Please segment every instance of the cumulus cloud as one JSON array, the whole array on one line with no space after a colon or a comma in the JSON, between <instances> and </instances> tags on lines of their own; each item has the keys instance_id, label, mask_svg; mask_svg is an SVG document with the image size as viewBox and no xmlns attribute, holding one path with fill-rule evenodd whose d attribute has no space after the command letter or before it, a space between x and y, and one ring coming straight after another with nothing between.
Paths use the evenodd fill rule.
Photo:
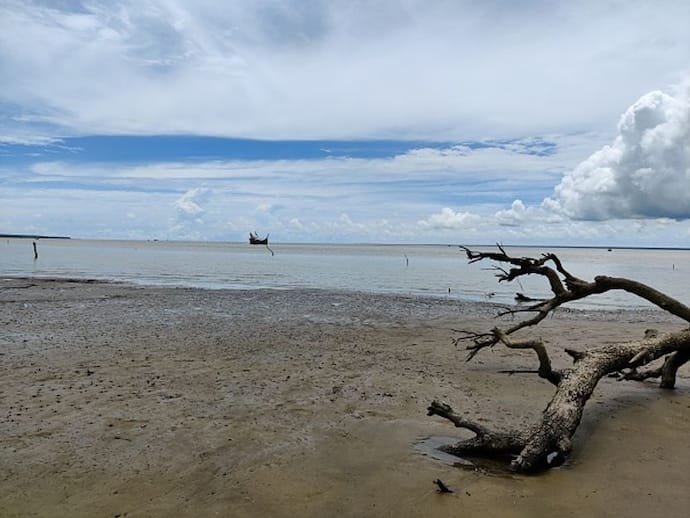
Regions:
<instances>
[{"instance_id":1,"label":"cumulus cloud","mask_svg":"<svg viewBox=\"0 0 690 518\"><path fill-rule=\"evenodd\" d=\"M418 221L418 225L425 229L441 229L445 230L458 229L464 229L469 228L477 224L481 219L478 215L467 212L455 211L451 208L445 207L438 213L432 214L425 219Z\"/></svg>"},{"instance_id":2,"label":"cumulus cloud","mask_svg":"<svg viewBox=\"0 0 690 518\"><path fill-rule=\"evenodd\" d=\"M642 218L665 218L690 219L690 87L684 84L672 95L657 90L640 97L623 115L618 125L618 134L613 142L593 154L565 176L555 189L553 197L545 200L543 207L564 213L573 218L587 220Z\"/></svg>"},{"instance_id":3,"label":"cumulus cloud","mask_svg":"<svg viewBox=\"0 0 690 518\"><path fill-rule=\"evenodd\" d=\"M508 226L519 226L524 220L528 209L521 200L517 199L512 204L510 209L502 210L496 212L495 217L496 220L499 225Z\"/></svg>"}]
</instances>

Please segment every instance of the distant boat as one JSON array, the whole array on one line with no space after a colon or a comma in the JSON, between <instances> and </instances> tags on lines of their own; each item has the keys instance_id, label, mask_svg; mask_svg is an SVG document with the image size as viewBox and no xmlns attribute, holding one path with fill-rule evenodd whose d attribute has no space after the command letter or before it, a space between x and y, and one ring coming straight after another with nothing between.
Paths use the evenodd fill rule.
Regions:
<instances>
[{"instance_id":1,"label":"distant boat","mask_svg":"<svg viewBox=\"0 0 690 518\"><path fill-rule=\"evenodd\" d=\"M256 232L250 232L249 235L249 243L252 245L268 245L268 243L269 235L267 234L265 238L261 239Z\"/></svg>"}]
</instances>

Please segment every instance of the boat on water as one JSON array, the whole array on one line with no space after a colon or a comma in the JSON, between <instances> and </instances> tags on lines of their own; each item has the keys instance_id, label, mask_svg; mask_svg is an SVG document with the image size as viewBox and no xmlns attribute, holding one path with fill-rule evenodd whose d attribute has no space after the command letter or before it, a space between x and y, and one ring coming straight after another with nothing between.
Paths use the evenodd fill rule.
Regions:
<instances>
[{"instance_id":1,"label":"boat on water","mask_svg":"<svg viewBox=\"0 0 690 518\"><path fill-rule=\"evenodd\" d=\"M269 235L267 234L265 238L261 239L256 232L250 232L249 235L249 243L253 245L268 245L268 243Z\"/></svg>"}]
</instances>

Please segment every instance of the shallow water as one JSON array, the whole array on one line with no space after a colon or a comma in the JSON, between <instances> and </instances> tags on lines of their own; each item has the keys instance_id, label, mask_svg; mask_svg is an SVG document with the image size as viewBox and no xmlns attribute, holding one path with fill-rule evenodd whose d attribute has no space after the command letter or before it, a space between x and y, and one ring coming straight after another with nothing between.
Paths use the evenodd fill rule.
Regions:
<instances>
[{"instance_id":1,"label":"shallow water","mask_svg":"<svg viewBox=\"0 0 690 518\"><path fill-rule=\"evenodd\" d=\"M311 288L491 301L504 304L512 304L516 293L521 292L533 297L549 296L547 284L541 279L525 278L511 284L497 283L491 263L468 265L462 250L451 245L329 245L271 244L274 256L265 247L233 243L83 240L60 240L42 239L37 242L39 258L34 260L31 239L5 239L0 242L0 275L17 276L88 278L148 284L213 288L260 289ZM689 304L690 300L686 288L690 283L690 250L595 249L575 248L548 249L508 247L509 253L519 256L539 256L542 252L555 251L573 275L590 280L597 274L636 278ZM646 307L645 302L626 294L612 292L574 303L573 307Z\"/></svg>"},{"instance_id":2,"label":"shallow water","mask_svg":"<svg viewBox=\"0 0 690 518\"><path fill-rule=\"evenodd\" d=\"M456 437L444 436L430 436L422 439L415 443L414 448L423 455L452 466L461 468L474 470L480 468L477 464L468 458L464 458L449 454L440 449L441 447L458 442L460 439ZM505 472L509 472L506 468Z\"/></svg>"},{"instance_id":3,"label":"shallow water","mask_svg":"<svg viewBox=\"0 0 690 518\"><path fill-rule=\"evenodd\" d=\"M468 456L462 457L445 452L444 447L454 445L463 438L446 436L428 436L418 441L414 444L414 448L423 455L435 460L451 466L492 476L513 477L519 476L509 467L514 456L508 454L498 455L493 458L478 456ZM552 463L549 469L562 469L563 463Z\"/></svg>"}]
</instances>

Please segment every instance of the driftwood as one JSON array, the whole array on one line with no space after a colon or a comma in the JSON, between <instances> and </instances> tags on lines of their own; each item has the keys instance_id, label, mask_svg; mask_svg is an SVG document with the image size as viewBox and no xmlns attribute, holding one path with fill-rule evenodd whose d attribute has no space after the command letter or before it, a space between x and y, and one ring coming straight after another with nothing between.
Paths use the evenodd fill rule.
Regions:
<instances>
[{"instance_id":1,"label":"driftwood","mask_svg":"<svg viewBox=\"0 0 690 518\"><path fill-rule=\"evenodd\" d=\"M441 493L453 493L453 489L452 491L442 480L438 479L437 478L434 482L438 487L438 492Z\"/></svg>"},{"instance_id":2,"label":"driftwood","mask_svg":"<svg viewBox=\"0 0 690 518\"><path fill-rule=\"evenodd\" d=\"M529 306L503 310L501 315L532 313L531 317L519 321L504 329L497 327L487 332L458 331L459 335L454 339L457 344L468 340L468 361L481 351L499 344L512 349L532 349L538 358L539 366L535 373L556 386L556 392L543 412L540 422L529 428L496 432L456 414L450 405L434 400L428 408L428 415L436 415L449 420L457 426L474 432L474 437L443 448L446 452L458 455L512 456L511 469L520 472L531 472L561 464L571 451L571 440L580 422L585 405L602 377L616 375L619 379L640 381L652 378L660 378L660 388L674 389L677 370L690 359L690 328L660 336L655 332L648 332L641 341L605 345L583 351L565 350L573 360L572 368L556 369L552 366L546 347L540 340L515 340L510 336L519 330L536 325L563 304L612 290L622 290L638 296L690 323L690 307L646 285L630 279L598 276L591 282L577 278L566 270L556 255L547 253L539 258L512 257L499 245L498 252L477 252L462 246L470 263L487 260L512 266L507 267L495 266L499 282L508 282L526 275L539 275L545 277L549 283L553 296ZM663 363L656 367L644 367L663 356Z\"/></svg>"}]
</instances>

